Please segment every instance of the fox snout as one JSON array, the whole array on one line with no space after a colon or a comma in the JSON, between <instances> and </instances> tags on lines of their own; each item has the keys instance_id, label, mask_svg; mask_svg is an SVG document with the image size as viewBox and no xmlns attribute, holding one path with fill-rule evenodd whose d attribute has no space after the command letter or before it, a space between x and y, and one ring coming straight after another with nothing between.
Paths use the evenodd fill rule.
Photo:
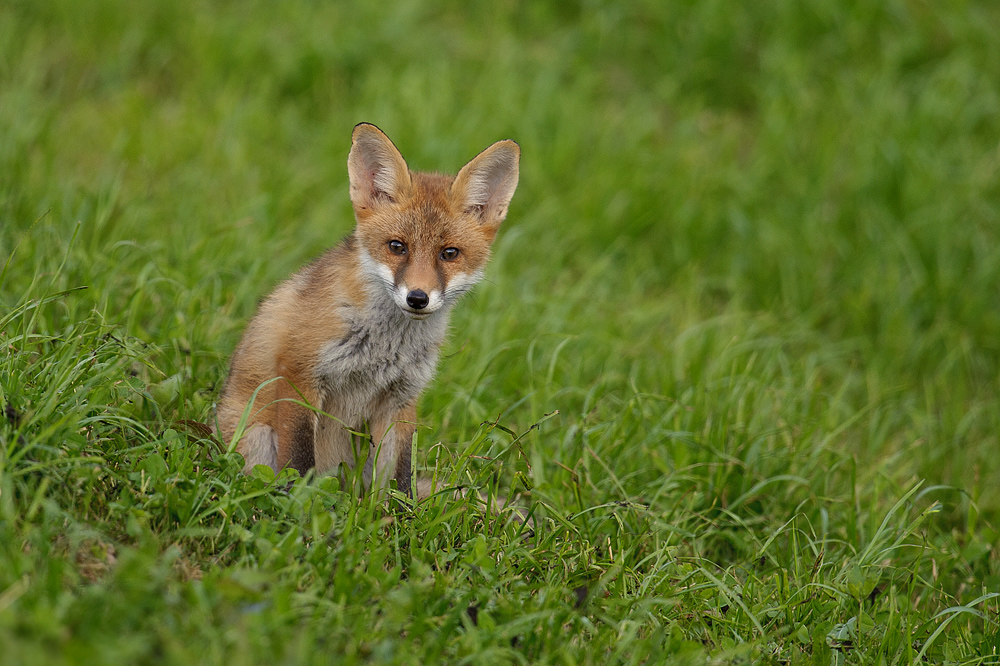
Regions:
<instances>
[{"instance_id":1,"label":"fox snout","mask_svg":"<svg viewBox=\"0 0 1000 666\"><path fill-rule=\"evenodd\" d=\"M428 286L411 286L404 281L396 286L392 295L397 306L412 318L423 318L439 310L444 303L441 289L436 287L432 288Z\"/></svg>"},{"instance_id":2,"label":"fox snout","mask_svg":"<svg viewBox=\"0 0 1000 666\"><path fill-rule=\"evenodd\" d=\"M426 308L430 300L427 294L422 290L416 289L411 291L407 294L406 301L407 305L414 309L419 310Z\"/></svg>"}]
</instances>

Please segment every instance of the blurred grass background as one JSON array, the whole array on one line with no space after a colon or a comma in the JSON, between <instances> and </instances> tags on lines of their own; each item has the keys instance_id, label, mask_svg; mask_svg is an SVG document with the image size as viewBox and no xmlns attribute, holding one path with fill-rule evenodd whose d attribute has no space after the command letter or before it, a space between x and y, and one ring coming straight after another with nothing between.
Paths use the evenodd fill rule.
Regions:
<instances>
[{"instance_id":1,"label":"blurred grass background","mask_svg":"<svg viewBox=\"0 0 1000 666\"><path fill-rule=\"evenodd\" d=\"M0 282L0 303L10 354L0 375L1 401L24 416L4 429L8 537L24 540L33 525L24 512L50 501L121 550L136 538L108 506L80 507L95 491L50 486L44 473L15 471L45 450L57 458L70 440L93 456L167 445L163 429L181 419L209 421L227 359L257 301L285 276L351 231L345 160L354 123L374 122L391 137L414 169L453 172L492 141L511 137L522 145L521 181L485 283L458 307L437 379L422 400L421 460L468 448L491 419L519 433L556 409L560 413L520 440L524 454L504 467L507 482L522 474L545 515L572 512L591 543L607 530L623 538L635 569L662 546L686 548L723 569L754 558L789 519L804 519L814 546L773 564L804 586L815 558L860 558L895 502L922 483L914 512L939 501L919 540L931 550L897 566L923 582L906 603L926 622L942 609L1000 589L996 526L1000 512L1000 8L992 2L857 1L436 3L78 2L7 1L0 8L0 259L12 258ZM112 338L103 384L132 391L63 390L47 379ZM829 663L831 626L791 619L786 634L730 632L784 650L799 625L819 637L794 654ZM914 640L880 637L856 658L915 656ZM106 441L80 425L102 413L131 420ZM679 615L663 625L714 650L723 648ZM609 526L615 503L645 507L644 518ZM16 310L45 294L84 286L40 308ZM976 654L971 628L948 648ZM163 519L158 550L181 539ZM849 585L839 563L831 564L829 585ZM111 465L127 475L137 463L127 455ZM38 448L18 456L17 436ZM543 640L535 659L556 659Z\"/></svg>"}]
</instances>

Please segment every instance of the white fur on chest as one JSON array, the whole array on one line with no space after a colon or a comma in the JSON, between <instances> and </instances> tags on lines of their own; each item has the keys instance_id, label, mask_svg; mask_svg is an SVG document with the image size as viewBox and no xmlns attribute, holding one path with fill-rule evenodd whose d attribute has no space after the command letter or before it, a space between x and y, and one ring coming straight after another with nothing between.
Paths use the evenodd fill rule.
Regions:
<instances>
[{"instance_id":1,"label":"white fur on chest","mask_svg":"<svg viewBox=\"0 0 1000 666\"><path fill-rule=\"evenodd\" d=\"M316 379L325 394L337 404L344 417L369 416L373 405L389 403L387 407L400 408L416 397L432 377L437 363L438 351L446 332L449 312L444 309L423 320L410 319L382 293L375 292L364 308L345 310L343 316L349 328L347 335L326 343L320 354Z\"/></svg>"}]
</instances>

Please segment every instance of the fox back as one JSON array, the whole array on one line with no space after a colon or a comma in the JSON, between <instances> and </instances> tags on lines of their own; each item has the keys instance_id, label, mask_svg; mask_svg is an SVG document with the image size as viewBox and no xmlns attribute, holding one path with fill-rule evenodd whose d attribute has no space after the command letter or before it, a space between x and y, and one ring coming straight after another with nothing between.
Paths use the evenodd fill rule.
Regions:
<instances>
[{"instance_id":1,"label":"fox back","mask_svg":"<svg viewBox=\"0 0 1000 666\"><path fill-rule=\"evenodd\" d=\"M363 475L366 486L397 480L397 488L411 494L411 446L418 396L433 375L453 304L479 281L518 181L519 146L512 141L501 141L487 148L452 177L411 171L391 141L373 124L355 126L348 163L350 194L357 222L355 233L283 283L263 301L234 353L218 410L218 429L227 442L239 436L238 451L245 457L247 472L256 464L333 472L341 463L353 467L357 456L349 431L369 427L368 453Z\"/></svg>"}]
</instances>

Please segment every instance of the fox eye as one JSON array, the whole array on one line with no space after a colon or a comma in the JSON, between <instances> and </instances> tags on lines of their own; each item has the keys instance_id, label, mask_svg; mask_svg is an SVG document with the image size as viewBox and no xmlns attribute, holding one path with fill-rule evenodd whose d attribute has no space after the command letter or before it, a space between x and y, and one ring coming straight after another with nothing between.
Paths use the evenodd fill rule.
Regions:
<instances>
[{"instance_id":1,"label":"fox eye","mask_svg":"<svg viewBox=\"0 0 1000 666\"><path fill-rule=\"evenodd\" d=\"M449 247L442 250L440 255L441 259L445 261L453 261L459 256L460 252L457 248L453 247Z\"/></svg>"},{"instance_id":2,"label":"fox eye","mask_svg":"<svg viewBox=\"0 0 1000 666\"><path fill-rule=\"evenodd\" d=\"M397 255L405 255L407 251L406 245L402 242L398 240L392 240L387 243L391 252Z\"/></svg>"}]
</instances>

